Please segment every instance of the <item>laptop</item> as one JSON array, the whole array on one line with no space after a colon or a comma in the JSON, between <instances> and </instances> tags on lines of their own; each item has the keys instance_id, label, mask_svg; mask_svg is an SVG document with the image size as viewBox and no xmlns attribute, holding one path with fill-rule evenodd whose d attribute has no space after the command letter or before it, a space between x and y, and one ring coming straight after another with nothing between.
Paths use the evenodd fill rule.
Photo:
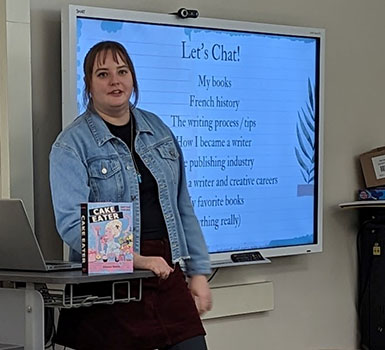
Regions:
<instances>
[{"instance_id":1,"label":"laptop","mask_svg":"<svg viewBox=\"0 0 385 350\"><path fill-rule=\"evenodd\" d=\"M0 269L15 270L48 271L69 270L81 268L81 263L76 262L58 261L45 261L36 237L31 226L22 200L18 199L0 199Z\"/></svg>"}]
</instances>

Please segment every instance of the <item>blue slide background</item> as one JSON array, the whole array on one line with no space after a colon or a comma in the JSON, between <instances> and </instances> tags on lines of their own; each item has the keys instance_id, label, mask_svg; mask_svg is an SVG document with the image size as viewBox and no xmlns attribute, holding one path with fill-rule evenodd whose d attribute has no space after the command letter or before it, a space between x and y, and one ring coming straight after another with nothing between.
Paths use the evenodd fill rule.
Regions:
<instances>
[{"instance_id":1,"label":"blue slide background","mask_svg":"<svg viewBox=\"0 0 385 350\"><path fill-rule=\"evenodd\" d=\"M91 46L102 40L113 40L121 42L127 49L134 63L138 79L140 95L139 107L152 111L161 117L172 129L182 147L184 154L189 189L196 213L201 224L210 252L226 251L314 243L314 178L308 177L307 182L295 151L301 149L297 133L304 133L299 118L304 113L309 116L309 83L313 91L316 75L316 39L226 31L79 18L77 22L77 89L79 114L85 109L82 103L83 79L82 65L85 55ZM302 123L312 126L303 138L303 147L312 161L309 167L314 167L314 120L302 118Z\"/></svg>"}]
</instances>

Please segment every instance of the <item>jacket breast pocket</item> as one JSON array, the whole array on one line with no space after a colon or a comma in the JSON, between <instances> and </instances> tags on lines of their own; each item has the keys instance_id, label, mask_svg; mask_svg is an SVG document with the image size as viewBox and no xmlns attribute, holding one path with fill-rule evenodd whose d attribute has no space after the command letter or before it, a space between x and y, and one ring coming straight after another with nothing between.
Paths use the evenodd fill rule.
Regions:
<instances>
[{"instance_id":1,"label":"jacket breast pocket","mask_svg":"<svg viewBox=\"0 0 385 350\"><path fill-rule=\"evenodd\" d=\"M172 139L169 139L162 143L157 145L156 148L160 155L161 159L165 164L166 162L166 168L163 168L166 172L166 176L168 174L167 170L169 170L173 179L175 184L178 180L179 176L179 154Z\"/></svg>"},{"instance_id":2,"label":"jacket breast pocket","mask_svg":"<svg viewBox=\"0 0 385 350\"><path fill-rule=\"evenodd\" d=\"M89 175L91 191L92 201L121 201L124 187L122 173L122 169L118 159L110 158L98 158L89 162Z\"/></svg>"}]
</instances>

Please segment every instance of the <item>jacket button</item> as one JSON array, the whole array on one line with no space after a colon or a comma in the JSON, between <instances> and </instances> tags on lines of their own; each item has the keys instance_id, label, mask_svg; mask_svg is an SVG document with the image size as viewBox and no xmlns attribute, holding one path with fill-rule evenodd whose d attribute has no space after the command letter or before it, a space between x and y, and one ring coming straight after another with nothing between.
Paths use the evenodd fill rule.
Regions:
<instances>
[{"instance_id":1,"label":"jacket button","mask_svg":"<svg viewBox=\"0 0 385 350\"><path fill-rule=\"evenodd\" d=\"M106 168L102 168L101 172L103 173L101 174L105 174L103 175L107 174L108 170Z\"/></svg>"}]
</instances>

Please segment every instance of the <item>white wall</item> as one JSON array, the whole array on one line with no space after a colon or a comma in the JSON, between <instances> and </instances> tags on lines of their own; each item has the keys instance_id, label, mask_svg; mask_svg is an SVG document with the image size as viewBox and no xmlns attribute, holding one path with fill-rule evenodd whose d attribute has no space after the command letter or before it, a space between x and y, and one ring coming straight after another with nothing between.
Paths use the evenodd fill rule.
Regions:
<instances>
[{"instance_id":1,"label":"white wall","mask_svg":"<svg viewBox=\"0 0 385 350\"><path fill-rule=\"evenodd\" d=\"M78 0L71 3L167 13L184 6L199 9L201 16L271 23L326 28L326 42L324 182L324 252L319 254L274 259L270 265L222 269L215 278L215 284L230 284L263 280L272 280L274 284L275 311L205 321L210 350L256 349L267 350L311 350L328 349L351 350L357 348L356 281L356 256L355 249L356 215L355 211L342 211L337 209L337 203L354 199L356 191L361 183L361 176L356 155L373 148L385 144L383 111L385 71L383 67L385 60L385 20L385 2L381 0L362 1L358 0L239 0L234 2L219 0L165 0L161 1L125 0ZM70 1L31 0L33 112L36 224L41 234L41 241L45 255L57 255L61 251L59 240L54 233L48 186L48 155L50 145L59 131L61 119L60 78L60 8Z\"/></svg>"},{"instance_id":2,"label":"white wall","mask_svg":"<svg viewBox=\"0 0 385 350\"><path fill-rule=\"evenodd\" d=\"M0 61L0 197L22 198L32 225L34 220L33 206L33 187L32 116L31 83L30 21L29 0L20 0L16 1L0 0L0 50L1 54Z\"/></svg>"},{"instance_id":3,"label":"white wall","mask_svg":"<svg viewBox=\"0 0 385 350\"><path fill-rule=\"evenodd\" d=\"M3 54L0 57L0 198L8 198L10 195L10 180L9 157L8 108L8 91L7 86L8 82L7 69L7 33L6 2L1 0L0 5L0 50Z\"/></svg>"}]
</instances>

